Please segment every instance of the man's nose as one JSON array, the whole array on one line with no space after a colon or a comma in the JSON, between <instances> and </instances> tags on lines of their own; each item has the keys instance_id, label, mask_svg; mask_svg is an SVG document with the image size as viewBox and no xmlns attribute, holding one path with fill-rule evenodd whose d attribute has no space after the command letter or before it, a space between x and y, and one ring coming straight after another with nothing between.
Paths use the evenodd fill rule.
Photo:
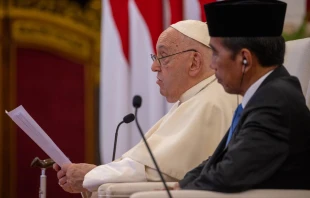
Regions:
<instances>
[{"instance_id":1,"label":"man's nose","mask_svg":"<svg viewBox=\"0 0 310 198\"><path fill-rule=\"evenodd\" d=\"M157 63L159 62L155 60L152 64L151 69L153 72L157 72L161 70L161 67L159 63Z\"/></svg>"}]
</instances>

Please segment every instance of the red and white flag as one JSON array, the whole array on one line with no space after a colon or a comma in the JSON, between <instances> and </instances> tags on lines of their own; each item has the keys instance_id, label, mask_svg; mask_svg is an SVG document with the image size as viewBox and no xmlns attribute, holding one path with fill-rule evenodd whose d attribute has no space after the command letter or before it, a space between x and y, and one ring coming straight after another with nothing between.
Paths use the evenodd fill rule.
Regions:
<instances>
[{"instance_id":1,"label":"red and white flag","mask_svg":"<svg viewBox=\"0 0 310 198\"><path fill-rule=\"evenodd\" d=\"M128 0L116 1L103 0L102 26L101 47L101 66L100 101L100 107L99 128L100 132L99 137L99 141L101 161L105 163L111 161L112 157L114 136L116 127L118 124L126 114L130 113L131 108L130 107L130 66L128 60L128 30ZM120 137L118 141L118 151L123 150L124 145L129 145L128 139L130 138L130 134L122 129L126 127L122 125Z\"/></svg>"}]
</instances>

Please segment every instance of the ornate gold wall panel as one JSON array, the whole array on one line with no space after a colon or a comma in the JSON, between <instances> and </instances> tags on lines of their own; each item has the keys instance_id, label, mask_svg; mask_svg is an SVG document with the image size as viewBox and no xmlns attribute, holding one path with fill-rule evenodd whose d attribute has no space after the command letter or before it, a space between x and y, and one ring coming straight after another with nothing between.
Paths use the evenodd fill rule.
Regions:
<instances>
[{"instance_id":1,"label":"ornate gold wall panel","mask_svg":"<svg viewBox=\"0 0 310 198\"><path fill-rule=\"evenodd\" d=\"M54 47L60 49L66 53L75 53L74 56L79 55L77 56L83 59L89 59L90 57L89 51L95 50L92 55L99 59L100 39L101 0L92 0L83 10L74 2L66 0L56 1L58 0L11 0L9 3L9 14L11 19L13 19L12 23L13 38L18 40L16 42L33 42L33 44L45 44L50 47Z\"/></svg>"},{"instance_id":2,"label":"ornate gold wall panel","mask_svg":"<svg viewBox=\"0 0 310 198\"><path fill-rule=\"evenodd\" d=\"M4 1L0 1L0 19L2 19L4 15L4 8L3 10L4 5ZM2 27L2 26L1 25L1 27Z\"/></svg>"},{"instance_id":3,"label":"ornate gold wall panel","mask_svg":"<svg viewBox=\"0 0 310 198\"><path fill-rule=\"evenodd\" d=\"M77 57L85 61L90 59L91 52L91 48L92 44L90 39L75 32L67 29L64 29L56 25L40 22L42 21L38 21L20 20L18 19L12 22L12 37L15 42L29 44L40 45L43 47L52 48L57 51L61 51L74 57Z\"/></svg>"},{"instance_id":4,"label":"ornate gold wall panel","mask_svg":"<svg viewBox=\"0 0 310 198\"><path fill-rule=\"evenodd\" d=\"M94 109L98 108L96 104L95 92L98 87L99 79L100 35L101 5L101 0L92 0L83 8L73 1L65 0L0 0L0 115L0 197L16 197L16 180L17 176L14 171L16 168L16 162L14 157L16 153L15 141L16 135L16 125L10 121L8 117L1 113L5 109L10 110L16 107L16 49L20 47L25 48L30 48L50 52L84 65L85 83L85 104L84 108L85 116L85 129L88 134L85 140L86 149L85 152L85 158L87 163L95 163L95 133L98 129L94 113Z\"/></svg>"},{"instance_id":5,"label":"ornate gold wall panel","mask_svg":"<svg viewBox=\"0 0 310 198\"><path fill-rule=\"evenodd\" d=\"M2 45L0 44L0 111L4 110L3 109L2 103L2 99L4 96L2 88L3 87L2 84L3 83L1 79L3 79L3 71L2 66L3 68L2 59ZM3 172L2 174L3 168L2 170L3 158L3 148L4 147L0 146L0 178L3 178ZM2 144L3 140L2 133L3 123L3 119L0 118L0 144ZM1 196L2 188L2 179L0 179L0 194ZM1 21L0 23L0 29L2 26ZM1 44L2 39L1 41L1 34L0 36L0 42Z\"/></svg>"},{"instance_id":6,"label":"ornate gold wall panel","mask_svg":"<svg viewBox=\"0 0 310 198\"><path fill-rule=\"evenodd\" d=\"M57 16L62 18L62 20L71 21L78 25L87 32L87 31L91 30L95 32L100 32L101 6L101 0L93 0L88 3L83 9L76 3L72 1L64 0L59 1L55 0L10 0L10 6L14 8L13 15L20 10L34 12L36 15L40 13L48 14ZM57 20L57 17L56 18L51 20Z\"/></svg>"}]
</instances>

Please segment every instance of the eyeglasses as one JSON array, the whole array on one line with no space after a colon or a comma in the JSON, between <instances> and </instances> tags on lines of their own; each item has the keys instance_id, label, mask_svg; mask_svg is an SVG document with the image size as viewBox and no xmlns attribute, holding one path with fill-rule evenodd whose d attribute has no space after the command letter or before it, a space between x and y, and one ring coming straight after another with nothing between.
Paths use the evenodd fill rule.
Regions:
<instances>
[{"instance_id":1,"label":"eyeglasses","mask_svg":"<svg viewBox=\"0 0 310 198\"><path fill-rule=\"evenodd\" d=\"M158 61L159 65L162 66L161 63L161 61L160 60L165 58L179 54L186 52L192 51L197 52L197 50L192 49L188 49L190 50L187 50L179 52L169 55L158 58L156 55L152 54L151 55L151 59L154 61Z\"/></svg>"}]
</instances>

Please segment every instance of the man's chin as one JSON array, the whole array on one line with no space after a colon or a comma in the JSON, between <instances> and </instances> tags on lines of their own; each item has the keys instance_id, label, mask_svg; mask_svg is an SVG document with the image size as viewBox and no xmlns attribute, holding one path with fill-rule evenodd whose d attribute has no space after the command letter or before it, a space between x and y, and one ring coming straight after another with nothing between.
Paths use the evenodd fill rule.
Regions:
<instances>
[{"instance_id":1,"label":"man's chin","mask_svg":"<svg viewBox=\"0 0 310 198\"><path fill-rule=\"evenodd\" d=\"M241 94L235 89L233 89L228 87L224 87L225 92L229 94Z\"/></svg>"},{"instance_id":2,"label":"man's chin","mask_svg":"<svg viewBox=\"0 0 310 198\"><path fill-rule=\"evenodd\" d=\"M221 84L226 93L231 94L239 94L237 90L236 92L236 89L234 89L224 84L223 83L218 77L217 80L220 85Z\"/></svg>"},{"instance_id":3,"label":"man's chin","mask_svg":"<svg viewBox=\"0 0 310 198\"><path fill-rule=\"evenodd\" d=\"M166 96L163 90L160 88L160 94L165 97L166 97Z\"/></svg>"},{"instance_id":4,"label":"man's chin","mask_svg":"<svg viewBox=\"0 0 310 198\"><path fill-rule=\"evenodd\" d=\"M178 98L174 98L173 96L173 98L168 96L168 95L164 90L160 88L160 94L164 97L165 97L167 102L170 103L176 103L179 99Z\"/></svg>"},{"instance_id":5,"label":"man's chin","mask_svg":"<svg viewBox=\"0 0 310 198\"><path fill-rule=\"evenodd\" d=\"M231 94L235 94L236 91L230 87L226 86L225 85L220 83L225 91L227 93Z\"/></svg>"},{"instance_id":6,"label":"man's chin","mask_svg":"<svg viewBox=\"0 0 310 198\"><path fill-rule=\"evenodd\" d=\"M174 103L178 102L178 100L172 99L170 99L166 97L166 101L169 103Z\"/></svg>"},{"instance_id":7,"label":"man's chin","mask_svg":"<svg viewBox=\"0 0 310 198\"><path fill-rule=\"evenodd\" d=\"M225 91L226 91L226 89L227 87L223 84L221 80L217 78L217 82L222 86Z\"/></svg>"}]
</instances>

